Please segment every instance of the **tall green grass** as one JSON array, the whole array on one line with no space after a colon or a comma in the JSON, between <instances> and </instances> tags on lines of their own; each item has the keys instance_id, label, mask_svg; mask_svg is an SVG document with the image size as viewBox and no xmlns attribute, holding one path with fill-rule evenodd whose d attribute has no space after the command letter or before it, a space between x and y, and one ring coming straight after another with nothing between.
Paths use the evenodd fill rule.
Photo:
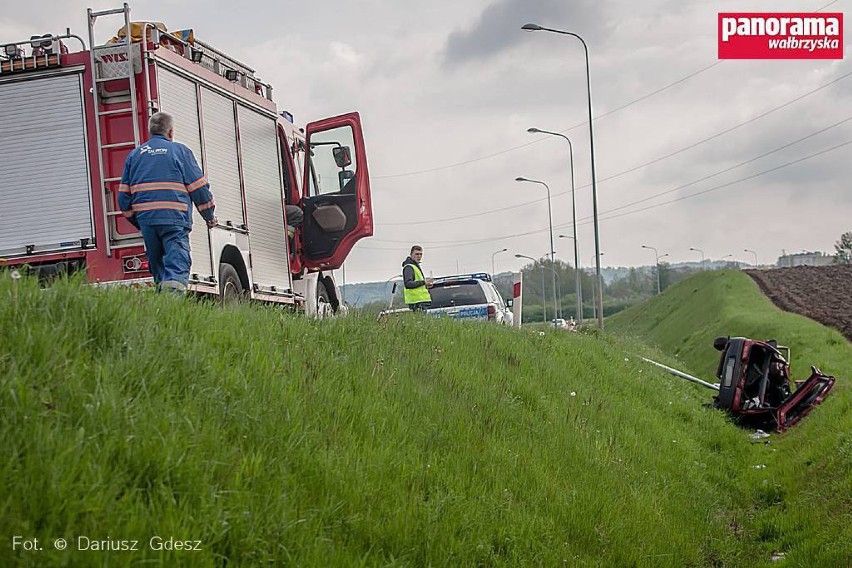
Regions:
<instances>
[{"instance_id":1,"label":"tall green grass","mask_svg":"<svg viewBox=\"0 0 852 568\"><path fill-rule=\"evenodd\" d=\"M679 284L649 302L632 308L608 320L608 330L618 335L643 341L658 348L683 369L713 381L719 354L712 346L713 337L726 335L775 340L791 348L791 369L796 380L805 380L810 374L812 365L837 378L836 385L823 404L817 407L795 428L771 439L771 452L766 457L764 495L754 502L749 512L746 526L755 533L760 541L787 552L787 562L800 566L852 566L852 396L852 347L840 333L801 316L781 311L762 295L755 283L745 273L729 271L703 273Z\"/></svg>"},{"instance_id":2,"label":"tall green grass","mask_svg":"<svg viewBox=\"0 0 852 568\"><path fill-rule=\"evenodd\" d=\"M814 461L831 479L817 481L814 468L799 472L800 486L783 485L794 476L781 456L822 458L812 446L824 420L845 418L838 406L849 404L843 387L791 433L767 446L749 443L748 433L732 425L723 414L703 406L707 392L641 365L621 340L591 335L516 330L411 316L379 323L367 318L308 320L256 305L227 308L135 290L89 288L76 281L62 281L48 289L0 274L0 481L0 565L385 566L769 566L772 552L787 552L787 565L837 565L849 552L848 523L828 523L813 501L808 511L771 512L809 489L821 500L826 482L839 484L847 455L835 454L837 463ZM138 552L96 552L75 550L78 537L139 540ZM152 536L201 542L201 551L156 551L147 546ZM39 537L42 552L12 551L12 536ZM69 542L68 550L56 551L52 543L61 536Z\"/></svg>"}]
</instances>

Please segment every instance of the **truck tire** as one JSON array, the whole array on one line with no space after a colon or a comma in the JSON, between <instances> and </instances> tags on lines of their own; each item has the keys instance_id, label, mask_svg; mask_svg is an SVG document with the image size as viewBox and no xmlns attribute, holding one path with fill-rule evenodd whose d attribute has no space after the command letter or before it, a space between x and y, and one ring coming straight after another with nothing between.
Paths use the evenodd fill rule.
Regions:
<instances>
[{"instance_id":1,"label":"truck tire","mask_svg":"<svg viewBox=\"0 0 852 568\"><path fill-rule=\"evenodd\" d=\"M334 311L327 288L321 280L318 280L317 284L316 301L316 317L320 319L333 316Z\"/></svg>"},{"instance_id":2,"label":"truck tire","mask_svg":"<svg viewBox=\"0 0 852 568\"><path fill-rule=\"evenodd\" d=\"M219 271L220 291L220 299L222 304L227 305L238 303L245 298L245 292L236 269L231 264L225 263L221 263Z\"/></svg>"}]
</instances>

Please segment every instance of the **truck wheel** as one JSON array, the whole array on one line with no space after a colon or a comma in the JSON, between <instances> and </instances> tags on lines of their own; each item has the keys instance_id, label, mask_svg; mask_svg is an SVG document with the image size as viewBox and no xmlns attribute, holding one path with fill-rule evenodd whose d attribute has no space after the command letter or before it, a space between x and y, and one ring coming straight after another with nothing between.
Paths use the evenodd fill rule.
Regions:
<instances>
[{"instance_id":1,"label":"truck wheel","mask_svg":"<svg viewBox=\"0 0 852 568\"><path fill-rule=\"evenodd\" d=\"M317 281L316 305L316 310L317 318L320 319L333 316L334 312L333 307L330 301L330 297L326 287L322 281Z\"/></svg>"},{"instance_id":2,"label":"truck wheel","mask_svg":"<svg viewBox=\"0 0 852 568\"><path fill-rule=\"evenodd\" d=\"M245 297L245 292L236 269L230 264L226 263L222 263L219 270L220 292L221 303L227 305L238 303Z\"/></svg>"}]
</instances>

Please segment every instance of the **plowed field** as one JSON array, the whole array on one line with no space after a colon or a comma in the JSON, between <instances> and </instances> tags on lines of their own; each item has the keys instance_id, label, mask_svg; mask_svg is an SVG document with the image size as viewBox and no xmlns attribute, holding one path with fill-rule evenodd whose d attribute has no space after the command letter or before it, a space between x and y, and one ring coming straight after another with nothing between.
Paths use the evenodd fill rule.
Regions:
<instances>
[{"instance_id":1,"label":"plowed field","mask_svg":"<svg viewBox=\"0 0 852 568\"><path fill-rule=\"evenodd\" d=\"M833 265L821 267L804 266L766 270L746 270L745 272L755 280L761 289L780 309L799 314L839 330L848 340L852 341L852 265Z\"/></svg>"}]
</instances>

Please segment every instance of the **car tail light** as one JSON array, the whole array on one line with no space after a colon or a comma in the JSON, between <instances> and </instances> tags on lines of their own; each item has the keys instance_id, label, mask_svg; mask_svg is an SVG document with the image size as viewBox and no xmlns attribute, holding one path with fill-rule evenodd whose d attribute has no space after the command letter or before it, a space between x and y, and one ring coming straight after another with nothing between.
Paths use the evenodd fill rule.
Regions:
<instances>
[{"instance_id":1,"label":"car tail light","mask_svg":"<svg viewBox=\"0 0 852 568\"><path fill-rule=\"evenodd\" d=\"M487 314L488 320L493 320L496 318L496 314L497 310L495 305L493 304L488 304L487 309Z\"/></svg>"}]
</instances>

